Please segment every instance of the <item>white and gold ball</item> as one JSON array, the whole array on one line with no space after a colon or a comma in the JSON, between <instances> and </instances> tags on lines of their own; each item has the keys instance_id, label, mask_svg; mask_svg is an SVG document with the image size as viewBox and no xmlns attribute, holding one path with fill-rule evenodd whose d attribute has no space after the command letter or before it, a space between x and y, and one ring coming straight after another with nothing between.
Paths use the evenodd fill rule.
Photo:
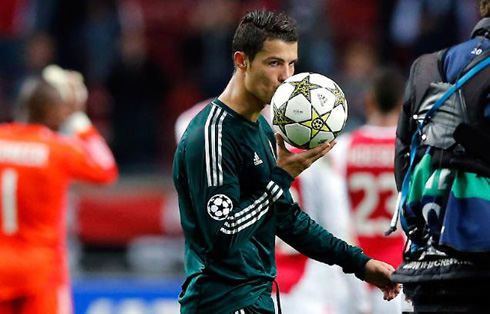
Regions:
<instances>
[{"instance_id":1,"label":"white and gold ball","mask_svg":"<svg viewBox=\"0 0 490 314\"><path fill-rule=\"evenodd\" d=\"M279 132L286 142L296 147L306 149L315 147L325 142L330 142L336 138L344 129L347 118L347 102L344 94L338 85L331 79L318 73L300 73L289 78L278 87L270 103L272 122L275 132Z\"/></svg>"}]
</instances>

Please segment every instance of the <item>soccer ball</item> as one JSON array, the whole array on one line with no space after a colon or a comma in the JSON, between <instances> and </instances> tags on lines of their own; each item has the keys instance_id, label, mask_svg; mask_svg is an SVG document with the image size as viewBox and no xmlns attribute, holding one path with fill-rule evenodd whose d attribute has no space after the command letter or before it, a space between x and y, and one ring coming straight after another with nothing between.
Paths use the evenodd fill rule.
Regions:
<instances>
[{"instance_id":1,"label":"soccer ball","mask_svg":"<svg viewBox=\"0 0 490 314\"><path fill-rule=\"evenodd\" d=\"M224 220L230 213L233 208L233 204L230 198L223 194L217 194L210 198L207 205L208 214L215 220Z\"/></svg>"},{"instance_id":2,"label":"soccer ball","mask_svg":"<svg viewBox=\"0 0 490 314\"><path fill-rule=\"evenodd\" d=\"M275 130L280 133L285 141L298 148L306 149L313 148L325 142L329 142L335 139L344 129L347 118L347 102L344 93L334 81L322 75L314 73L300 73L289 78L278 87L271 101L271 111L272 123Z\"/></svg>"}]
</instances>

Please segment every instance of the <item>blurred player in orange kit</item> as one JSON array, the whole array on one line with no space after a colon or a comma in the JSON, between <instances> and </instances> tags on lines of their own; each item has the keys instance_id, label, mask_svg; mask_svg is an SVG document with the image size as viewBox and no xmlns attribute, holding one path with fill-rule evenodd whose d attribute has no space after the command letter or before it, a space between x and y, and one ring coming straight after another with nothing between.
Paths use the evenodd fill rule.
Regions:
<instances>
[{"instance_id":1,"label":"blurred player in orange kit","mask_svg":"<svg viewBox=\"0 0 490 314\"><path fill-rule=\"evenodd\" d=\"M348 195L355 224L355 230L358 236L358 244L366 254L391 265L396 268L401 262L405 240L403 233L399 231L387 237L383 234L389 229L391 217L396 206L397 193L394 175L394 153L398 116L401 108L404 79L395 67L381 68L374 79L371 91L366 98L367 124L354 131L339 138L337 147L332 153L334 163L346 181ZM378 295L376 289L370 289L369 296L372 313L401 313L401 301L386 302Z\"/></svg>"},{"instance_id":2,"label":"blurred player in orange kit","mask_svg":"<svg viewBox=\"0 0 490 314\"><path fill-rule=\"evenodd\" d=\"M113 182L116 178L118 171L112 154L105 141L93 126L84 112L87 95L82 76L76 72L66 71L56 66L49 66L43 72L42 77L32 79L24 84L19 98L27 121L0 125L0 314L59 313L72 313L72 306L67 263L65 236L66 227L65 220L66 196L69 184L72 179L101 183ZM64 136L56 132L63 131Z\"/></svg>"}]
</instances>

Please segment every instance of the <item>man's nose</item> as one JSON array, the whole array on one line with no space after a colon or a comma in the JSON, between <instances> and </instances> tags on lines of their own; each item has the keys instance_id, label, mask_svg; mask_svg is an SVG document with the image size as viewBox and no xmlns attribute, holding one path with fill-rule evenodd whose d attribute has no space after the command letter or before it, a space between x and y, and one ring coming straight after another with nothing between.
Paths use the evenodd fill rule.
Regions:
<instances>
[{"instance_id":1,"label":"man's nose","mask_svg":"<svg viewBox=\"0 0 490 314\"><path fill-rule=\"evenodd\" d=\"M285 65L283 68L279 77L279 81L282 83L283 82L291 76L293 75L294 69L288 65Z\"/></svg>"}]
</instances>

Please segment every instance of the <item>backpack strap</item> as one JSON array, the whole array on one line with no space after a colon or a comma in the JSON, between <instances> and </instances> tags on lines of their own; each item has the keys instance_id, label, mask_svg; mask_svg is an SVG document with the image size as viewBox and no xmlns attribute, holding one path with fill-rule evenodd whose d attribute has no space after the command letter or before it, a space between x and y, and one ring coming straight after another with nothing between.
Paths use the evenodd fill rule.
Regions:
<instances>
[{"instance_id":1,"label":"backpack strap","mask_svg":"<svg viewBox=\"0 0 490 314\"><path fill-rule=\"evenodd\" d=\"M484 108L489 102L488 97L490 93L490 68L488 67L475 74L475 78L470 81L461 88L462 93L464 97L466 105L468 108L467 112L470 123L475 124L482 121ZM490 49L484 52L473 60L465 69L463 73L465 74L473 68L478 63L490 56Z\"/></svg>"},{"instance_id":2,"label":"backpack strap","mask_svg":"<svg viewBox=\"0 0 490 314\"><path fill-rule=\"evenodd\" d=\"M413 74L416 79L414 82L414 89L413 91L415 96L414 100L415 108L419 107L421 102L425 96L429 86L431 82L437 82L444 81L443 73L442 68L442 56L445 55L445 50L433 53L424 55L418 58L415 62L416 63L414 67L415 69Z\"/></svg>"}]
</instances>

